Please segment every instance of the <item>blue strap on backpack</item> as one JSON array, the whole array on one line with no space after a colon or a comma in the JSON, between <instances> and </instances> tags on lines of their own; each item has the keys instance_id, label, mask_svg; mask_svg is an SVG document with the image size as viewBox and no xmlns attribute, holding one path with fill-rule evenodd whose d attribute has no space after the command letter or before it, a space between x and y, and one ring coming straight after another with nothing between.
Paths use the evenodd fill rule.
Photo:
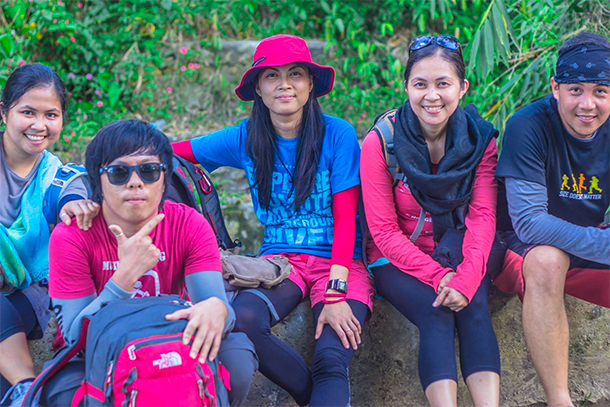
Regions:
<instances>
[{"instance_id":1,"label":"blue strap on backpack","mask_svg":"<svg viewBox=\"0 0 610 407\"><path fill-rule=\"evenodd\" d=\"M88 184L87 172L84 167L69 163L58 168L51 184L45 192L43 200L43 213L49 225L54 225L60 222L59 215L60 209L59 205L65 194L66 188L78 179L82 177L86 187Z\"/></svg>"}]
</instances>

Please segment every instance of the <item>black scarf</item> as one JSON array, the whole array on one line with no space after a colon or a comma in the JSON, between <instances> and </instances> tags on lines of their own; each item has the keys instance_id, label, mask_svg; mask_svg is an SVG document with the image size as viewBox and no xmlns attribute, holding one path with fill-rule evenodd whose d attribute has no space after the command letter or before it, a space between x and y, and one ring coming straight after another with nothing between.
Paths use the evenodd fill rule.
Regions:
<instances>
[{"instance_id":1,"label":"black scarf","mask_svg":"<svg viewBox=\"0 0 610 407\"><path fill-rule=\"evenodd\" d=\"M422 207L432 215L434 239L438 242L447 229L465 230L465 220L476 170L491 139L499 134L492 124L481 118L475 106L471 104L462 109L458 107L448 121L444 155L438 165L437 174L433 174L428 147L422 132L418 119L407 100L397 111L394 128L394 146L398 163L405 177L413 196Z\"/></svg>"}]
</instances>

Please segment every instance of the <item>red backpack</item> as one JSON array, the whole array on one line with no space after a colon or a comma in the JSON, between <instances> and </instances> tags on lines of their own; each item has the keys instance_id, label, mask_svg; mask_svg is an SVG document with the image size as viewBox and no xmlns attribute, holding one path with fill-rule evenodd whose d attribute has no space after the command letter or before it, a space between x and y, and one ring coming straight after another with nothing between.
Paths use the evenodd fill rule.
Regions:
<instances>
[{"instance_id":1,"label":"red backpack","mask_svg":"<svg viewBox=\"0 0 610 407\"><path fill-rule=\"evenodd\" d=\"M187 320L167 321L164 316L193 305L175 295L163 295L156 297L149 297L119 300L105 306L84 321L79 340L68 348L64 348L53 360L53 364L45 369L35 380L26 395L23 406L30 406L45 382L79 352L85 351L85 378L73 398L72 405L97 406L121 406L126 407L147 406L168 406L217 407L228 406L229 373L217 359L213 362L200 363L189 356L190 346L182 344L182 334L187 324Z\"/></svg>"}]
</instances>

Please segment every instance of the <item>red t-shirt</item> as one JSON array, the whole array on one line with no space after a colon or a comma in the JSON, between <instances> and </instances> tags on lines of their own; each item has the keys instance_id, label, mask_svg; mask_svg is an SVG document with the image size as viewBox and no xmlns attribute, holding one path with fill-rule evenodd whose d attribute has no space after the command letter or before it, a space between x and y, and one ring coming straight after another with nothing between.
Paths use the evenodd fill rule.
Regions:
<instances>
[{"instance_id":1,"label":"red t-shirt","mask_svg":"<svg viewBox=\"0 0 610 407\"><path fill-rule=\"evenodd\" d=\"M160 259L154 268L141 277L134 287L133 297L155 296L161 294L175 294L182 295L185 287L185 276L191 273L203 271L222 271L216 238L209 224L201 214L186 205L165 201L162 212L166 216L150 234L154 245L161 251ZM87 231L80 230L74 220L70 226L60 223L54 230L50 239L49 262L49 293L52 298L73 299L100 293L118 266L117 239L110 231L101 213L94 220L91 228Z\"/></svg>"}]
</instances>

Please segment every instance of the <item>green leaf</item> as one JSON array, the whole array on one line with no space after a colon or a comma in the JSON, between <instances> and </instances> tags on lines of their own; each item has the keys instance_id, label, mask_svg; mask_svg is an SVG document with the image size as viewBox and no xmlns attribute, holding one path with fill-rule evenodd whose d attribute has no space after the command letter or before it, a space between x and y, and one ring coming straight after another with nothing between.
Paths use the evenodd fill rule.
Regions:
<instances>
[{"instance_id":1,"label":"green leaf","mask_svg":"<svg viewBox=\"0 0 610 407\"><path fill-rule=\"evenodd\" d=\"M116 107L116 105L119 99L121 92L122 92L121 87L118 83L114 82L112 82L108 90L108 94L109 104L112 108Z\"/></svg>"},{"instance_id":2,"label":"green leaf","mask_svg":"<svg viewBox=\"0 0 610 407\"><path fill-rule=\"evenodd\" d=\"M6 57L9 58L13 56L13 52L15 47L10 33L5 33L7 34L0 35L0 46Z\"/></svg>"},{"instance_id":3,"label":"green leaf","mask_svg":"<svg viewBox=\"0 0 610 407\"><path fill-rule=\"evenodd\" d=\"M108 92L110 88L110 82L113 78L113 75L107 72L102 72L97 75L97 81L103 91Z\"/></svg>"},{"instance_id":4,"label":"green leaf","mask_svg":"<svg viewBox=\"0 0 610 407\"><path fill-rule=\"evenodd\" d=\"M344 33L345 29L344 23L342 19L339 18L335 20L335 24L340 33Z\"/></svg>"},{"instance_id":5,"label":"green leaf","mask_svg":"<svg viewBox=\"0 0 610 407\"><path fill-rule=\"evenodd\" d=\"M165 10L170 11L172 6L172 0L162 0L161 3L161 5Z\"/></svg>"}]
</instances>

